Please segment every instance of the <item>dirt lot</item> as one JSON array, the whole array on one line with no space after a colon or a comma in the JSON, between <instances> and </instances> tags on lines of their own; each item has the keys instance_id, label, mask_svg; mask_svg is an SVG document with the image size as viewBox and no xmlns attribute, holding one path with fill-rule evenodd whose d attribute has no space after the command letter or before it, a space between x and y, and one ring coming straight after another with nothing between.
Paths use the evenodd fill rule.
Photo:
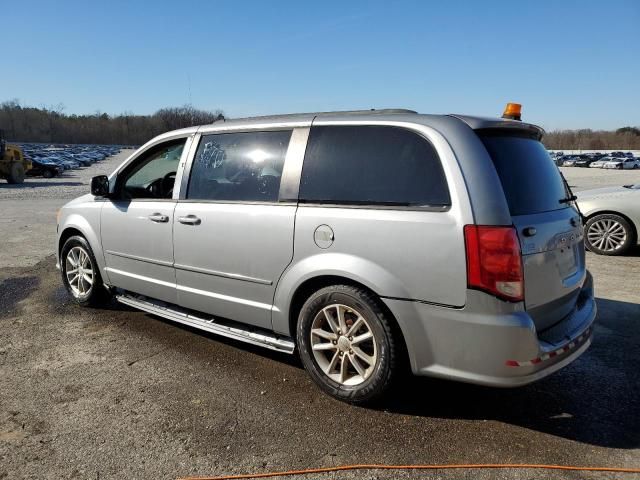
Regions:
<instances>
[{"instance_id":1,"label":"dirt lot","mask_svg":"<svg viewBox=\"0 0 640 480\"><path fill-rule=\"evenodd\" d=\"M111 170L125 157L121 156L58 179L31 179L21 189L0 184L0 359L0 478L137 478L170 479L185 475L237 473L357 463L543 463L640 467L640 326L640 254L619 258L588 256L588 264L595 276L599 313L593 346L573 365L536 384L513 390L498 390L427 379L408 379L387 404L375 409L356 408L330 399L315 388L295 357L281 355L204 334L116 304L98 310L74 307L63 289L52 257L56 210L64 201L87 191L90 176ZM492 471L475 472L461 471L405 474L370 472L317 475L312 478L541 478L540 472ZM640 173L564 168L565 175L576 189L640 182ZM544 478L613 478L609 475L544 473Z\"/></svg>"}]
</instances>

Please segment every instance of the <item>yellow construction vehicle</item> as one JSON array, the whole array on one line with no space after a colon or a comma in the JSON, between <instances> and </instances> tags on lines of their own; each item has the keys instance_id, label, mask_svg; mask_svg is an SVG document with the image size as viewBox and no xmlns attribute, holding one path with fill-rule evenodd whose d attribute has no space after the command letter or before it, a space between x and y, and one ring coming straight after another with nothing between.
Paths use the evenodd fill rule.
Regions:
<instances>
[{"instance_id":1,"label":"yellow construction vehicle","mask_svg":"<svg viewBox=\"0 0 640 480\"><path fill-rule=\"evenodd\" d=\"M27 159L21 149L15 145L7 144L2 130L0 130L0 178L6 179L9 184L16 184L24 182L25 174L32 166L31 161Z\"/></svg>"}]
</instances>

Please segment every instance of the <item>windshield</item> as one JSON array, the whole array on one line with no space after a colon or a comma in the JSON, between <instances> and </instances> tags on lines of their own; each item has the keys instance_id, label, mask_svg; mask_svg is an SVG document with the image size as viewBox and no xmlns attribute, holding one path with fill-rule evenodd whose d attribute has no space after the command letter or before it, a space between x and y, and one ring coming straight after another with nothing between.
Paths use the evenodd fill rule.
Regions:
<instances>
[{"instance_id":1,"label":"windshield","mask_svg":"<svg viewBox=\"0 0 640 480\"><path fill-rule=\"evenodd\" d=\"M565 200L569 196L559 171L555 164L550 158L541 142L534 139L490 132L480 133L480 137L492 159L501 182L512 216L525 215L566 208L567 204Z\"/></svg>"}]
</instances>

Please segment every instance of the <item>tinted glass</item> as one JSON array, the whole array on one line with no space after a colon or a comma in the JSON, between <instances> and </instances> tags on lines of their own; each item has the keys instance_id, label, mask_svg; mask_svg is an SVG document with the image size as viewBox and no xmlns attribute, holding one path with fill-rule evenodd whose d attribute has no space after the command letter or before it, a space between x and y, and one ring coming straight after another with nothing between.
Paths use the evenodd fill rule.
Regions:
<instances>
[{"instance_id":1,"label":"tinted glass","mask_svg":"<svg viewBox=\"0 0 640 480\"><path fill-rule=\"evenodd\" d=\"M417 134L401 128L381 126L329 126L312 128L305 156L300 187L300 201L347 204L372 204L418 206L441 206L450 204L448 189L440 161L434 148L427 140Z\"/></svg>"},{"instance_id":2,"label":"tinted glass","mask_svg":"<svg viewBox=\"0 0 640 480\"><path fill-rule=\"evenodd\" d=\"M559 170L546 152L542 143L534 139L512 136L504 136L488 134L480 134L481 138L492 159L501 181L511 214L515 216L537 213L567 208L569 204L559 202L567 197L567 192Z\"/></svg>"},{"instance_id":3,"label":"tinted glass","mask_svg":"<svg viewBox=\"0 0 640 480\"><path fill-rule=\"evenodd\" d=\"M292 130L282 131L235 133L207 135L202 138L192 167L187 198L203 200L255 201L273 202L277 201L284 162Z\"/></svg>"}]
</instances>

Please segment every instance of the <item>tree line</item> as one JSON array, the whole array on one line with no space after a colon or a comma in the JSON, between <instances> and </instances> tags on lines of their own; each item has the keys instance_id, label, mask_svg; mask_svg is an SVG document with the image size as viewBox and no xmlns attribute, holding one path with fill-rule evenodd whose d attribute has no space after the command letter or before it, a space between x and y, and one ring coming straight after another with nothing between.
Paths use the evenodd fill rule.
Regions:
<instances>
[{"instance_id":1,"label":"tree line","mask_svg":"<svg viewBox=\"0 0 640 480\"><path fill-rule=\"evenodd\" d=\"M208 111L197 109L190 105L179 107L163 108L150 115L139 115L128 113L113 116L99 112L89 115L64 114L64 106L60 105L39 108L21 105L16 99L0 103L0 129L4 130L5 140L17 142L101 144L139 145L164 132L196 125L210 124L225 119L222 110Z\"/></svg>"},{"instance_id":2,"label":"tree line","mask_svg":"<svg viewBox=\"0 0 640 480\"><path fill-rule=\"evenodd\" d=\"M209 111L197 109L190 105L161 109L150 115L136 115L129 112L114 116L98 112L92 115L65 114L63 105L37 108L22 105L16 100L11 100L0 104L0 129L4 130L6 139L10 141L23 142L66 143L82 143L139 145L161 133L180 128L197 125L209 124L226 119L221 110ZM548 132L543 139L545 146L550 149L584 150L640 149L640 127L624 127L613 131L606 131L586 129L574 130L557 130Z\"/></svg>"},{"instance_id":3,"label":"tree line","mask_svg":"<svg viewBox=\"0 0 640 480\"><path fill-rule=\"evenodd\" d=\"M623 127L613 131L607 131L586 129L572 130L559 130L547 132L542 141L548 149L560 150L564 149L571 150L610 150L614 149L629 150L636 150L640 149L640 128L636 127Z\"/></svg>"}]
</instances>

